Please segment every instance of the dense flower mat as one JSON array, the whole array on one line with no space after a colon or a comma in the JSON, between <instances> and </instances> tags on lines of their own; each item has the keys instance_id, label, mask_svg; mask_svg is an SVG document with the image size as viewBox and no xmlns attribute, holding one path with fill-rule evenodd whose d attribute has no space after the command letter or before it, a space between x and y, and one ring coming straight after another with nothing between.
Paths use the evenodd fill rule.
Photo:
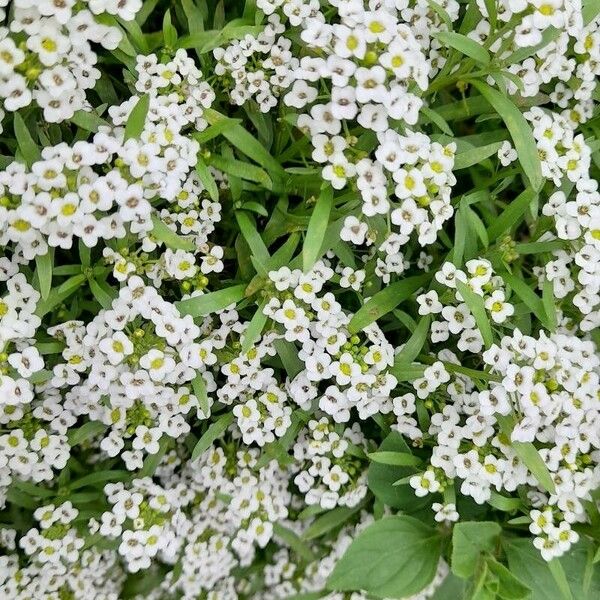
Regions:
<instances>
[{"instance_id":1,"label":"dense flower mat","mask_svg":"<svg viewBox=\"0 0 600 600\"><path fill-rule=\"evenodd\" d=\"M600 86L600 2L590 0L0 0L0 597L9 600L360 600L384 598L451 600L594 600L600 597L600 333Z\"/></svg>"}]
</instances>

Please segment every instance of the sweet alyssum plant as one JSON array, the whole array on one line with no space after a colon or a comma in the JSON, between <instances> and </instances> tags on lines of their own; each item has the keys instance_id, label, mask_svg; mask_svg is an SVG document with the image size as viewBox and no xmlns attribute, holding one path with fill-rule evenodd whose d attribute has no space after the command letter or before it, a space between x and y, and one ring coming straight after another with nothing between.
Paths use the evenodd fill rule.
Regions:
<instances>
[{"instance_id":1,"label":"sweet alyssum plant","mask_svg":"<svg viewBox=\"0 0 600 600\"><path fill-rule=\"evenodd\" d=\"M41 0L0 0L0 567L0 596L9 600L376 600L592 600L600 596L600 193L597 186L600 163L600 4L595 0Z\"/></svg>"}]
</instances>

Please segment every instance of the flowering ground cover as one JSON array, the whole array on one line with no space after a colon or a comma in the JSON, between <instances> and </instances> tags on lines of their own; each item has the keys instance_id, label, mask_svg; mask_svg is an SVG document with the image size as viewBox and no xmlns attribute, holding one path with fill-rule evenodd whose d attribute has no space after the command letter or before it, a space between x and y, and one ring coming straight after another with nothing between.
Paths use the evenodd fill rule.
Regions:
<instances>
[{"instance_id":1,"label":"flowering ground cover","mask_svg":"<svg viewBox=\"0 0 600 600\"><path fill-rule=\"evenodd\" d=\"M595 600L600 597L600 85L600 1L590 0L0 0L0 597L9 600Z\"/></svg>"}]
</instances>

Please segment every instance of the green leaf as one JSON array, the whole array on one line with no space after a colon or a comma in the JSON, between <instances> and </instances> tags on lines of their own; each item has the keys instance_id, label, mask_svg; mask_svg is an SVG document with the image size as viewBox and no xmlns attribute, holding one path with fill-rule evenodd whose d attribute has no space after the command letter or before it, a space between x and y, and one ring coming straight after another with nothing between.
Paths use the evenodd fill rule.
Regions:
<instances>
[{"instance_id":1,"label":"green leaf","mask_svg":"<svg viewBox=\"0 0 600 600\"><path fill-rule=\"evenodd\" d=\"M200 180L208 192L211 198L214 202L218 202L219 198L219 194L218 187L213 176L205 163L202 158L198 157L196 167L196 171Z\"/></svg>"},{"instance_id":2,"label":"green leaf","mask_svg":"<svg viewBox=\"0 0 600 600\"><path fill-rule=\"evenodd\" d=\"M557 560L561 565L567 580L570 596L558 586L547 562L543 560L538 550L533 547L530 538L511 538L504 541L503 545L507 556L510 572L532 591L531 600L565 600L571 597L575 600L597 600L600 596L600 570L594 569L587 589L584 588L585 573L588 553L591 543L585 540L581 541L564 555Z\"/></svg>"},{"instance_id":3,"label":"green leaf","mask_svg":"<svg viewBox=\"0 0 600 600\"><path fill-rule=\"evenodd\" d=\"M401 466L411 466L416 467L422 464L421 459L410 453L387 451L378 451L367 454L368 458L374 462L386 465Z\"/></svg>"},{"instance_id":4,"label":"green leaf","mask_svg":"<svg viewBox=\"0 0 600 600\"><path fill-rule=\"evenodd\" d=\"M49 248L45 255L36 255L35 259L36 265L36 272L39 283L42 300L46 300L49 296L51 288L54 257L54 248Z\"/></svg>"},{"instance_id":5,"label":"green leaf","mask_svg":"<svg viewBox=\"0 0 600 600\"><path fill-rule=\"evenodd\" d=\"M266 169L272 176L284 176L285 172L280 164L262 144L240 124L236 123L223 131L222 135L241 152ZM203 115L211 125L225 121L231 121L228 117L212 109L205 109Z\"/></svg>"},{"instance_id":6,"label":"green leaf","mask_svg":"<svg viewBox=\"0 0 600 600\"><path fill-rule=\"evenodd\" d=\"M94 278L90 278L88 282L90 289L94 297L102 307L102 308L107 309L111 308L113 301L116 296L116 292L111 294Z\"/></svg>"},{"instance_id":7,"label":"green leaf","mask_svg":"<svg viewBox=\"0 0 600 600\"><path fill-rule=\"evenodd\" d=\"M352 318L348 326L349 333L357 333L384 315L390 312L397 307L400 303L409 298L423 285L431 278L431 274L424 274L411 277L391 284L377 293L358 310Z\"/></svg>"},{"instance_id":8,"label":"green leaf","mask_svg":"<svg viewBox=\"0 0 600 600\"><path fill-rule=\"evenodd\" d=\"M498 597L503 600L525 600L529 598L531 594L531 590L504 566L491 556L486 557L486 564L489 570L490 574L494 576L498 583Z\"/></svg>"},{"instance_id":9,"label":"green leaf","mask_svg":"<svg viewBox=\"0 0 600 600\"><path fill-rule=\"evenodd\" d=\"M310 218L302 250L303 262L303 271L306 273L312 268L322 253L322 249L326 231L329 223L329 219L333 202L333 188L329 185L324 185Z\"/></svg>"},{"instance_id":10,"label":"green leaf","mask_svg":"<svg viewBox=\"0 0 600 600\"><path fill-rule=\"evenodd\" d=\"M272 180L269 176L263 169L251 164L235 159L217 155L211 155L210 160L210 164L216 168L228 174L238 178L257 183L270 190L272 189Z\"/></svg>"},{"instance_id":11,"label":"green leaf","mask_svg":"<svg viewBox=\"0 0 600 600\"><path fill-rule=\"evenodd\" d=\"M257 228L253 218L249 216L247 212L241 211L236 211L235 215L239 228L251 251L253 256L258 260L265 270L264 276L266 273L266 268L263 266L270 260L270 255L266 246Z\"/></svg>"},{"instance_id":12,"label":"green leaf","mask_svg":"<svg viewBox=\"0 0 600 600\"><path fill-rule=\"evenodd\" d=\"M31 134L19 112L13 112L13 121L15 137L21 154L26 163L30 167L35 162L41 160L41 153Z\"/></svg>"},{"instance_id":13,"label":"green leaf","mask_svg":"<svg viewBox=\"0 0 600 600\"><path fill-rule=\"evenodd\" d=\"M504 280L537 318L543 323L545 327L549 329L549 320L547 316L542 299L528 286L523 279L507 272L501 272L499 273Z\"/></svg>"},{"instance_id":14,"label":"green leaf","mask_svg":"<svg viewBox=\"0 0 600 600\"><path fill-rule=\"evenodd\" d=\"M513 427L513 423L511 417L497 414L496 419L503 433L510 441L511 446L517 455L523 462L535 477L542 488L553 494L555 493L555 485L551 475L544 461L533 444L529 442L516 442L511 440L511 435Z\"/></svg>"},{"instance_id":15,"label":"green leaf","mask_svg":"<svg viewBox=\"0 0 600 600\"><path fill-rule=\"evenodd\" d=\"M153 225L151 233L153 237L162 242L169 248L173 250L182 250L192 252L195 250L195 244L191 240L183 238L176 233L163 222L159 215L153 214L151 217Z\"/></svg>"},{"instance_id":16,"label":"green leaf","mask_svg":"<svg viewBox=\"0 0 600 600\"><path fill-rule=\"evenodd\" d=\"M191 462L195 461L198 458L212 445L214 441L220 437L233 422L234 416L232 412L227 412L219 417L219 419L209 426L205 433L200 438L192 451Z\"/></svg>"},{"instance_id":17,"label":"green leaf","mask_svg":"<svg viewBox=\"0 0 600 600\"><path fill-rule=\"evenodd\" d=\"M546 326L549 331L554 332L558 325L558 318L556 312L556 301L554 295L553 283L549 279L544 279L542 291L542 302L546 316Z\"/></svg>"},{"instance_id":18,"label":"green leaf","mask_svg":"<svg viewBox=\"0 0 600 600\"><path fill-rule=\"evenodd\" d=\"M454 171L464 169L480 163L487 158L498 153L498 149L502 146L502 142L495 142L479 147L475 147L456 154L453 169Z\"/></svg>"},{"instance_id":19,"label":"green leaf","mask_svg":"<svg viewBox=\"0 0 600 600\"><path fill-rule=\"evenodd\" d=\"M534 56L537 52L557 39L561 32L561 30L557 29L552 26L548 26L542 33L542 39L540 43L534 46L528 46L519 48L501 62L505 65L513 65L521 63L530 56Z\"/></svg>"},{"instance_id":20,"label":"green leaf","mask_svg":"<svg viewBox=\"0 0 600 600\"><path fill-rule=\"evenodd\" d=\"M474 317L483 339L485 347L488 348L493 344L493 336L491 326L484 304L483 298L477 294L467 285L461 281L457 281L457 289Z\"/></svg>"},{"instance_id":21,"label":"green leaf","mask_svg":"<svg viewBox=\"0 0 600 600\"><path fill-rule=\"evenodd\" d=\"M389 597L400 598L418 593L430 583L435 575L441 552L441 539L438 533L418 520L407 516L396 516L382 519L370 525L357 536L335 567L327 582L327 587L332 590L341 591L364 591L382 598Z\"/></svg>"},{"instance_id":22,"label":"green leaf","mask_svg":"<svg viewBox=\"0 0 600 600\"><path fill-rule=\"evenodd\" d=\"M169 436L163 435L159 442L159 450L154 454L148 454L144 461L141 469L138 474L139 478L148 477L152 477L166 453L168 447L170 443Z\"/></svg>"},{"instance_id":23,"label":"green leaf","mask_svg":"<svg viewBox=\"0 0 600 600\"><path fill-rule=\"evenodd\" d=\"M206 384L202 373L198 372L192 381L192 387L194 394L198 400L200 408L205 416L209 417L210 411L210 407L209 398L207 393Z\"/></svg>"},{"instance_id":24,"label":"green leaf","mask_svg":"<svg viewBox=\"0 0 600 600\"><path fill-rule=\"evenodd\" d=\"M266 305L267 301L264 299L257 309L248 326L244 332L242 338L241 354L246 354L260 337L268 318L266 314L264 314L263 310Z\"/></svg>"},{"instance_id":25,"label":"green leaf","mask_svg":"<svg viewBox=\"0 0 600 600\"><path fill-rule=\"evenodd\" d=\"M108 426L99 421L89 421L80 427L75 429L70 429L67 436L70 446L75 446L84 442L102 433L108 429Z\"/></svg>"},{"instance_id":26,"label":"green leaf","mask_svg":"<svg viewBox=\"0 0 600 600\"><path fill-rule=\"evenodd\" d=\"M127 481L131 479L132 475L129 471L119 470L105 470L91 473L69 484L70 491L83 487L101 484L108 482Z\"/></svg>"},{"instance_id":27,"label":"green leaf","mask_svg":"<svg viewBox=\"0 0 600 600\"><path fill-rule=\"evenodd\" d=\"M419 355L427 340L431 321L431 317L427 315L421 318L417 326L410 337L395 358L395 363L398 364L404 363L409 364Z\"/></svg>"},{"instance_id":28,"label":"green leaf","mask_svg":"<svg viewBox=\"0 0 600 600\"><path fill-rule=\"evenodd\" d=\"M79 274L71 277L57 288L53 288L47 300L38 302L35 313L37 316L42 317L53 310L57 306L61 304L64 300L80 288L82 283L87 279L85 274Z\"/></svg>"},{"instance_id":29,"label":"green leaf","mask_svg":"<svg viewBox=\"0 0 600 600\"><path fill-rule=\"evenodd\" d=\"M557 558L552 559L547 564L558 589L565 600L573 600L573 596L563 567Z\"/></svg>"},{"instance_id":30,"label":"green leaf","mask_svg":"<svg viewBox=\"0 0 600 600\"><path fill-rule=\"evenodd\" d=\"M541 169L541 164L535 140L530 126L518 108L507 98L484 82L472 79L472 84L484 97L502 118L510 133L522 167L531 185L535 191L541 190L544 182Z\"/></svg>"},{"instance_id":31,"label":"green leaf","mask_svg":"<svg viewBox=\"0 0 600 600\"><path fill-rule=\"evenodd\" d=\"M98 131L99 127L109 125L109 123L97 115L96 112L81 110L74 113L70 120L72 123L85 130L94 133Z\"/></svg>"},{"instance_id":32,"label":"green leaf","mask_svg":"<svg viewBox=\"0 0 600 600\"><path fill-rule=\"evenodd\" d=\"M484 65L490 64L490 56L488 51L475 41L461 34L450 31L442 31L434 34L434 36L441 42L454 48L463 54L471 58Z\"/></svg>"},{"instance_id":33,"label":"green leaf","mask_svg":"<svg viewBox=\"0 0 600 600\"><path fill-rule=\"evenodd\" d=\"M419 498L415 496L413 489L408 486L393 486L396 481L414 473L414 469L406 466L388 465L373 461L368 468L368 486L375 496L385 504L393 508L410 511L419 509L429 503L428 498ZM401 434L393 430L383 441L378 449L377 454L401 453L405 455L411 455L410 449Z\"/></svg>"},{"instance_id":34,"label":"green leaf","mask_svg":"<svg viewBox=\"0 0 600 600\"><path fill-rule=\"evenodd\" d=\"M364 504L361 503L354 507L337 507L319 516L315 520L305 531L302 536L303 539L308 540L315 539L336 528L347 522L351 517L361 509Z\"/></svg>"},{"instance_id":35,"label":"green leaf","mask_svg":"<svg viewBox=\"0 0 600 600\"><path fill-rule=\"evenodd\" d=\"M124 136L124 140L133 139L139 139L144 129L146 117L148 112L150 102L150 98L148 94L142 94L139 98L132 110L126 122Z\"/></svg>"},{"instance_id":36,"label":"green leaf","mask_svg":"<svg viewBox=\"0 0 600 600\"><path fill-rule=\"evenodd\" d=\"M309 546L293 531L285 527L279 523L274 523L273 530L274 534L283 540L284 544L294 551L297 555L309 563L315 560L315 557Z\"/></svg>"},{"instance_id":37,"label":"green leaf","mask_svg":"<svg viewBox=\"0 0 600 600\"><path fill-rule=\"evenodd\" d=\"M520 222L520 220L529 206L537 199L537 195L532 189L527 189L520 194L511 202L508 205L500 215L493 220L487 231L489 240L493 241L506 231L510 229Z\"/></svg>"},{"instance_id":38,"label":"green leaf","mask_svg":"<svg viewBox=\"0 0 600 600\"><path fill-rule=\"evenodd\" d=\"M176 306L182 315L190 315L194 317L201 316L205 316L222 310L244 298L244 294L246 286L242 284L236 285L220 290L192 297L188 299L176 302Z\"/></svg>"},{"instance_id":39,"label":"green leaf","mask_svg":"<svg viewBox=\"0 0 600 600\"><path fill-rule=\"evenodd\" d=\"M299 359L296 347L290 342L284 339L276 339L274 343L275 348L280 359L289 378L293 379L298 373L304 369L304 363Z\"/></svg>"},{"instance_id":40,"label":"green leaf","mask_svg":"<svg viewBox=\"0 0 600 600\"><path fill-rule=\"evenodd\" d=\"M493 552L502 529L499 524L493 522L479 521L477 522L460 522L455 524L453 530L451 568L453 573L458 576L464 578L470 578L474 573L480 554L487 552Z\"/></svg>"}]
</instances>

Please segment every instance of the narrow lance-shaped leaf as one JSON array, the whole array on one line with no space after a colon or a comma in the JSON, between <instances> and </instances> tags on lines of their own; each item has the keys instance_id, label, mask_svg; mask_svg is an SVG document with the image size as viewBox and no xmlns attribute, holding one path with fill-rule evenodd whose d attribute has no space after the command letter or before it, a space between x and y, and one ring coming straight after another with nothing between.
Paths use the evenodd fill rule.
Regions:
<instances>
[{"instance_id":1,"label":"narrow lance-shaped leaf","mask_svg":"<svg viewBox=\"0 0 600 600\"><path fill-rule=\"evenodd\" d=\"M320 256L324 238L326 233L333 202L333 188L327 184L323 188L315 206L309 222L302 251L303 259L303 269L305 273L310 270Z\"/></svg>"},{"instance_id":2,"label":"narrow lance-shaped leaf","mask_svg":"<svg viewBox=\"0 0 600 600\"><path fill-rule=\"evenodd\" d=\"M485 309L483 298L471 290L471 288L463 282L457 281L457 288L472 314L476 322L483 339L485 347L488 348L493 344L493 336L490 322Z\"/></svg>"},{"instance_id":3,"label":"narrow lance-shaped leaf","mask_svg":"<svg viewBox=\"0 0 600 600\"><path fill-rule=\"evenodd\" d=\"M488 51L474 40L459 33L448 31L443 31L434 34L439 41L454 48L463 54L473 59L482 64L487 65L490 61L490 56Z\"/></svg>"},{"instance_id":4,"label":"narrow lance-shaped leaf","mask_svg":"<svg viewBox=\"0 0 600 600\"><path fill-rule=\"evenodd\" d=\"M482 81L472 80L472 84L492 106L502 118L510 133L522 167L531 185L535 191L539 191L542 187L544 181L541 169L541 164L535 140L530 125L516 106L505 96Z\"/></svg>"},{"instance_id":5,"label":"narrow lance-shaped leaf","mask_svg":"<svg viewBox=\"0 0 600 600\"><path fill-rule=\"evenodd\" d=\"M210 425L206 431L199 440L194 448L191 457L191 461L195 461L199 457L211 446L214 441L220 437L234 420L234 416L232 412L229 412L222 415L217 421Z\"/></svg>"},{"instance_id":6,"label":"narrow lance-shaped leaf","mask_svg":"<svg viewBox=\"0 0 600 600\"><path fill-rule=\"evenodd\" d=\"M165 244L169 249L176 250L194 251L195 247L193 242L180 236L167 226L157 214L153 214L152 217L153 228L151 232L154 237Z\"/></svg>"},{"instance_id":7,"label":"narrow lance-shaped leaf","mask_svg":"<svg viewBox=\"0 0 600 600\"><path fill-rule=\"evenodd\" d=\"M50 247L45 254L36 256L35 260L36 264L36 271L39 283L41 296L43 300L47 299L50 293L52 281L52 275L54 256L54 249Z\"/></svg>"},{"instance_id":8,"label":"narrow lance-shaped leaf","mask_svg":"<svg viewBox=\"0 0 600 600\"><path fill-rule=\"evenodd\" d=\"M144 129L146 117L149 109L150 98L148 94L144 94L139 97L139 99L133 108L128 118L125 126L124 139L138 139L141 135Z\"/></svg>"},{"instance_id":9,"label":"narrow lance-shaped leaf","mask_svg":"<svg viewBox=\"0 0 600 600\"><path fill-rule=\"evenodd\" d=\"M224 309L231 304L236 303L244 297L245 285L241 284L198 296L194 296L188 299L177 302L176 305L182 315L188 314L194 317L207 315Z\"/></svg>"},{"instance_id":10,"label":"narrow lance-shaped leaf","mask_svg":"<svg viewBox=\"0 0 600 600\"><path fill-rule=\"evenodd\" d=\"M349 323L348 328L351 333L355 333L363 329L384 315L390 312L403 301L410 297L416 290L427 282L431 276L427 274L415 276L393 283L377 293L356 312Z\"/></svg>"},{"instance_id":11,"label":"narrow lance-shaped leaf","mask_svg":"<svg viewBox=\"0 0 600 600\"><path fill-rule=\"evenodd\" d=\"M41 152L31 135L19 112L13 112L14 131L18 146L22 156L28 166L30 166L41 158Z\"/></svg>"}]
</instances>

